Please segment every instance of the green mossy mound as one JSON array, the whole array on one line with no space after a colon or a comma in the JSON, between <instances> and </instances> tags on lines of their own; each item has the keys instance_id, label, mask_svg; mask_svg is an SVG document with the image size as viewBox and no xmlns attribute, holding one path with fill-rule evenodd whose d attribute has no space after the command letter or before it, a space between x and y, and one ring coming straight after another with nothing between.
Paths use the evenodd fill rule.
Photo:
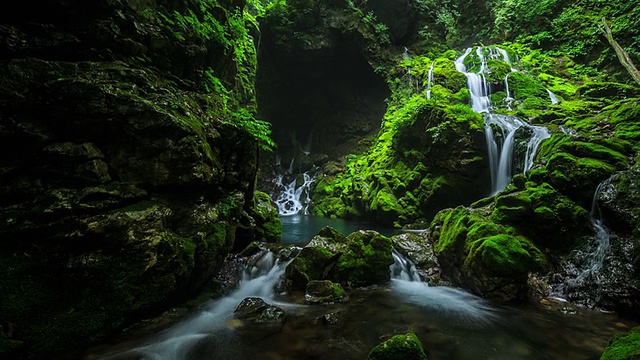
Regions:
<instances>
[{"instance_id":1,"label":"green mossy mound","mask_svg":"<svg viewBox=\"0 0 640 360\"><path fill-rule=\"evenodd\" d=\"M250 213L256 222L256 226L254 232L256 240L264 239L265 240L272 243L279 242L282 236L282 224L278 216L278 210L268 194L260 191L254 191L253 206Z\"/></svg>"},{"instance_id":2,"label":"green mossy mound","mask_svg":"<svg viewBox=\"0 0 640 360\"><path fill-rule=\"evenodd\" d=\"M408 333L406 334L396 335L385 341L375 346L368 355L367 360L426 360L427 357L420 341L415 333Z\"/></svg>"},{"instance_id":3,"label":"green mossy mound","mask_svg":"<svg viewBox=\"0 0 640 360\"><path fill-rule=\"evenodd\" d=\"M350 234L347 238L348 241L346 250L341 255L337 263L333 273L334 278L340 282L345 283L351 286L364 286L388 282L390 278L389 266L393 263L391 239L374 231L369 230L367 231L361 230Z\"/></svg>"},{"instance_id":4,"label":"green mossy mound","mask_svg":"<svg viewBox=\"0 0 640 360\"><path fill-rule=\"evenodd\" d=\"M627 333L620 333L615 335L611 338L600 359L601 360L635 360L640 359L640 326L632 329Z\"/></svg>"},{"instance_id":5,"label":"green mossy mound","mask_svg":"<svg viewBox=\"0 0 640 360\"><path fill-rule=\"evenodd\" d=\"M495 223L480 210L462 207L440 211L431 224L431 237L444 277L465 288L479 295L504 301L524 300L527 292L527 276L529 272L538 272L547 268L546 257L531 241L524 237L511 233L504 227Z\"/></svg>"},{"instance_id":6,"label":"green mossy mound","mask_svg":"<svg viewBox=\"0 0 640 360\"><path fill-rule=\"evenodd\" d=\"M286 268L285 274L289 287L296 289L305 289L310 281L317 280L328 280L350 286L365 286L384 283L390 280L389 266L393 263L391 239L376 232L360 230L345 237L334 229L326 227L300 252Z\"/></svg>"}]
</instances>

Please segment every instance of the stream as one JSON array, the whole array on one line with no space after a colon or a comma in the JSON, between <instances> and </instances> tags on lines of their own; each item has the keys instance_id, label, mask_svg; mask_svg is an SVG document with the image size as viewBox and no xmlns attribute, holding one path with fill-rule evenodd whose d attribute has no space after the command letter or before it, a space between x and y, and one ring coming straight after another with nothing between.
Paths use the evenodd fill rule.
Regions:
<instances>
[{"instance_id":1,"label":"stream","mask_svg":"<svg viewBox=\"0 0 640 360\"><path fill-rule=\"evenodd\" d=\"M502 359L506 360L529 359L598 359L609 339L614 333L627 330L637 324L610 314L573 306L566 302L550 299L538 304L504 307L455 288L430 286L417 280L409 261L394 253L396 263L390 267L392 281L386 286L350 290L350 299L345 303L314 305L305 304L303 292L274 292L288 262L279 261L275 254L265 251L245 264L239 287L223 298L205 302L189 313L178 319L160 326L135 327L105 343L86 350L80 358L87 360L129 360L280 359L365 359L371 348L392 335L411 331L417 334L431 360ZM283 309L286 314L282 326L276 330L261 330L234 318L233 311L244 297L259 296L268 303ZM330 225L347 234L368 224L302 216L282 217L286 240L291 243L299 243L295 239L317 233L319 227Z\"/></svg>"}]
</instances>

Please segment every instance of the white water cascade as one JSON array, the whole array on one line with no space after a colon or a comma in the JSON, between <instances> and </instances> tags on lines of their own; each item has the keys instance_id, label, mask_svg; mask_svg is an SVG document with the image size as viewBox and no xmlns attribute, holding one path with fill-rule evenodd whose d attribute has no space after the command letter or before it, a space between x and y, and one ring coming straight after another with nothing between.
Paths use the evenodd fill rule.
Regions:
<instances>
[{"instance_id":1,"label":"white water cascade","mask_svg":"<svg viewBox=\"0 0 640 360\"><path fill-rule=\"evenodd\" d=\"M99 360L135 359L156 360L188 360L190 351L200 342L209 337L216 337L215 332L223 330L233 330L233 312L240 302L247 297L259 297L271 304L284 305L276 302L274 288L284 274L285 269L289 262L281 262L277 259L275 254L269 251L261 251L249 259L244 268L240 283L237 289L229 295L219 300L211 301L193 317L175 325L159 335L153 342L122 352L108 354L99 358Z\"/></svg>"},{"instance_id":2,"label":"white water cascade","mask_svg":"<svg viewBox=\"0 0 640 360\"><path fill-rule=\"evenodd\" d=\"M514 156L517 145L515 137L517 129L524 128L525 132L530 135L524 155L524 159L520 159L522 164L522 172L528 171L533 165L538 147L542 140L550 137L550 132L544 127L531 125L518 117L491 113L490 86L484 75L489 73L483 47L476 47L476 55L480 62L480 66L477 72L468 72L464 62L468 55L472 53L472 48L467 48L464 54L455 60L456 69L466 75L472 102L472 108L475 112L484 113L485 129L491 176L491 196L503 190L509 183L514 173L515 160ZM512 73L517 70L512 67L507 50L491 47L489 51L489 58L499 59L510 65ZM504 78L506 94L505 102L510 110L513 99L510 94L508 81L509 73ZM498 129L497 133L494 128Z\"/></svg>"},{"instance_id":3,"label":"white water cascade","mask_svg":"<svg viewBox=\"0 0 640 360\"><path fill-rule=\"evenodd\" d=\"M595 277L597 282L597 276L601 270L606 256L610 251L610 236L608 230L604 225L601 212L597 203L597 199L604 185L607 181L599 184L594 194L590 215L591 217L591 223L595 233L588 243L586 248L579 253L585 256L575 278L567 281L568 289L569 290L582 282L589 277Z\"/></svg>"},{"instance_id":4,"label":"white water cascade","mask_svg":"<svg viewBox=\"0 0 640 360\"><path fill-rule=\"evenodd\" d=\"M530 170L534 163L536 153L540 143L545 139L550 138L550 133L546 127L530 125L519 118L512 116L489 113L484 115L485 125L485 136L487 143L491 177L492 189L492 195L496 194L505 188L509 183L513 174L513 169L515 149L515 134L518 129L523 128L528 132L530 137L522 161L522 173ZM500 136L498 137L494 132L494 127L498 129Z\"/></svg>"},{"instance_id":5,"label":"white water cascade","mask_svg":"<svg viewBox=\"0 0 640 360\"><path fill-rule=\"evenodd\" d=\"M429 99L431 98L431 90L433 82L433 72L435 61L433 61L430 66L428 73L428 81L426 93L426 98Z\"/></svg>"},{"instance_id":6,"label":"white water cascade","mask_svg":"<svg viewBox=\"0 0 640 360\"><path fill-rule=\"evenodd\" d=\"M394 262L390 267L392 290L402 298L402 300L449 316L455 316L473 322L490 322L499 319L497 311L486 300L459 289L443 286L429 286L426 282L422 282L414 264L400 253L394 250L393 254Z\"/></svg>"},{"instance_id":7,"label":"white water cascade","mask_svg":"<svg viewBox=\"0 0 640 360\"><path fill-rule=\"evenodd\" d=\"M303 184L298 185L296 178L284 186L283 182L283 175L278 175L274 181L275 185L280 191L275 202L278 207L279 215L288 216L286 215L304 214L308 214L308 208L310 201L310 193L309 188L315 179L315 176L310 175L306 172L302 174L303 176Z\"/></svg>"}]
</instances>

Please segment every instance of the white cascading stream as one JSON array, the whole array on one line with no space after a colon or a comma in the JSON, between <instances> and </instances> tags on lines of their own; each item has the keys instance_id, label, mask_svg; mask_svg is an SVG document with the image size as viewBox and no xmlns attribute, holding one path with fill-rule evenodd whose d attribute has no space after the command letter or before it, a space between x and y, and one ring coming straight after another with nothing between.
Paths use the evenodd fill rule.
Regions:
<instances>
[{"instance_id":1,"label":"white cascading stream","mask_svg":"<svg viewBox=\"0 0 640 360\"><path fill-rule=\"evenodd\" d=\"M471 322L477 322L481 321L486 322L497 320L499 316L495 309L485 300L481 298L459 289L443 286L430 286L425 282L421 281L420 276L414 264L408 259L394 249L393 253L394 263L390 266L391 280L391 287L394 292L402 298L402 300L449 316L454 316L465 319Z\"/></svg>"},{"instance_id":2,"label":"white cascading stream","mask_svg":"<svg viewBox=\"0 0 640 360\"><path fill-rule=\"evenodd\" d=\"M467 48L462 56L455 60L456 69L465 74L468 80L468 86L472 102L471 106L475 112L484 113L485 129L485 135L487 144L491 177L491 196L501 191L509 184L514 173L514 155L516 147L516 141L515 136L518 129L523 128L530 134L523 160L521 158L523 172L528 171L533 165L539 144L545 139L551 137L548 129L544 127L531 125L519 118L512 116L495 114L491 112L490 85L485 76L489 71L484 53L484 48L478 46L475 52L480 63L479 69L475 72L468 72L464 61L472 52L473 48ZM501 60L508 64L513 72L517 71L512 65L506 50L495 47L491 47L488 54L489 58ZM514 100L510 93L508 80L509 74L507 74L504 80L506 95L505 102L510 110Z\"/></svg>"},{"instance_id":3,"label":"white cascading stream","mask_svg":"<svg viewBox=\"0 0 640 360\"><path fill-rule=\"evenodd\" d=\"M280 191L275 201L279 211L279 215L285 216L299 214L308 214L308 207L310 203L310 193L309 189L315 178L306 171L303 175L303 184L298 185L296 179L285 185L282 183L283 177L282 175L278 175L274 181L275 185Z\"/></svg>"},{"instance_id":4,"label":"white cascading stream","mask_svg":"<svg viewBox=\"0 0 640 360\"><path fill-rule=\"evenodd\" d=\"M275 254L269 251L262 251L251 257L245 265L238 288L226 297L209 303L193 317L173 326L161 334L153 342L122 352L108 354L98 359L101 360L129 358L160 360L188 360L190 350L200 342L210 336L214 336L215 331L221 330L230 326L228 322L232 319L234 310L245 297L259 297L272 304L279 304L274 298L274 288L281 279L289 262L282 262L277 259Z\"/></svg>"},{"instance_id":5,"label":"white cascading stream","mask_svg":"<svg viewBox=\"0 0 640 360\"><path fill-rule=\"evenodd\" d=\"M433 82L433 72L435 61L433 61L430 66L428 73L428 81L426 93L426 98L429 99L431 98L431 90Z\"/></svg>"},{"instance_id":6,"label":"white cascading stream","mask_svg":"<svg viewBox=\"0 0 640 360\"><path fill-rule=\"evenodd\" d=\"M550 100L552 104L557 104L559 101L558 97L554 94L551 90L547 89L548 95L549 93Z\"/></svg>"}]
</instances>

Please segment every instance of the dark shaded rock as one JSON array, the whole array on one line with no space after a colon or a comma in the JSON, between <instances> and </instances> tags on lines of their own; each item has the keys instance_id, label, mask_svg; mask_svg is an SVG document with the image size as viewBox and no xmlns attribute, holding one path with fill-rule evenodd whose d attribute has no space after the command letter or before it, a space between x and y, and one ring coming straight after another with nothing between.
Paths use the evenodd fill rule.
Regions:
<instances>
[{"instance_id":1,"label":"dark shaded rock","mask_svg":"<svg viewBox=\"0 0 640 360\"><path fill-rule=\"evenodd\" d=\"M305 301L309 303L327 303L344 302L348 300L348 296L340 284L336 284L328 280L312 280L307 285L305 295Z\"/></svg>"},{"instance_id":2,"label":"dark shaded rock","mask_svg":"<svg viewBox=\"0 0 640 360\"><path fill-rule=\"evenodd\" d=\"M148 316L194 294L217 270L234 243L236 228L252 225L247 214L251 207L257 164L257 143L236 121L239 111L250 117L254 101L255 48L246 32L243 38L215 39L164 20L189 12L203 20L205 12L224 27L245 3L232 1L224 4L185 2L100 0L89 3L62 1L16 5L15 16L0 15L0 223L0 292L9 295L0 297L0 322L16 325L11 340L24 343L19 357L48 358L54 351L99 340L143 316ZM211 91L215 79L226 91ZM243 50L244 59L238 59L232 49Z\"/></svg>"},{"instance_id":3,"label":"dark shaded rock","mask_svg":"<svg viewBox=\"0 0 640 360\"><path fill-rule=\"evenodd\" d=\"M253 328L248 330L258 330L263 329L274 330L278 329L283 325L285 318L285 311L279 307L273 306L265 302L263 299L255 297L249 297L242 300L241 302L234 311L236 317L251 324Z\"/></svg>"}]
</instances>

